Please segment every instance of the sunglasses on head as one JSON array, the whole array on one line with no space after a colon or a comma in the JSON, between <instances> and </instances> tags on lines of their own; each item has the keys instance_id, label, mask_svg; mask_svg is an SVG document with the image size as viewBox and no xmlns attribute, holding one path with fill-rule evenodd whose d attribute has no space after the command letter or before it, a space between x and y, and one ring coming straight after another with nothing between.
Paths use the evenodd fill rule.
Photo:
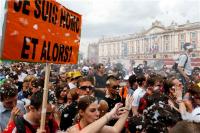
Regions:
<instances>
[{"instance_id":1,"label":"sunglasses on head","mask_svg":"<svg viewBox=\"0 0 200 133\"><path fill-rule=\"evenodd\" d=\"M84 90L88 89L91 90L95 87L92 86L83 86L79 87L79 89Z\"/></svg>"},{"instance_id":2,"label":"sunglasses on head","mask_svg":"<svg viewBox=\"0 0 200 133\"><path fill-rule=\"evenodd\" d=\"M200 97L198 96L192 96L192 99L200 99Z\"/></svg>"}]
</instances>

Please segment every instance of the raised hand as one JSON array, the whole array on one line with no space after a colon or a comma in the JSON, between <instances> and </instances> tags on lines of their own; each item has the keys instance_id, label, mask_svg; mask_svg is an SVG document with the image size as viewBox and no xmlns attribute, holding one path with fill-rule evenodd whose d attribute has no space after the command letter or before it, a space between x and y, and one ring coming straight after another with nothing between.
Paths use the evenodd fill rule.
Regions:
<instances>
[{"instance_id":1,"label":"raised hand","mask_svg":"<svg viewBox=\"0 0 200 133\"><path fill-rule=\"evenodd\" d=\"M130 111L132 107L132 103L134 99L133 95L131 96L132 95L127 95L125 103L125 109L129 111Z\"/></svg>"},{"instance_id":2,"label":"raised hand","mask_svg":"<svg viewBox=\"0 0 200 133\"><path fill-rule=\"evenodd\" d=\"M13 106L13 110L12 108L10 119L14 120L14 119L17 115L21 115L20 109L19 108L15 106L14 108Z\"/></svg>"},{"instance_id":3,"label":"raised hand","mask_svg":"<svg viewBox=\"0 0 200 133\"><path fill-rule=\"evenodd\" d=\"M114 119L115 119L119 118L118 114L119 116L118 112L119 114L119 108L123 106L123 104L122 103L118 103L114 105L116 106L108 113L107 112L108 118L109 120Z\"/></svg>"}]
</instances>

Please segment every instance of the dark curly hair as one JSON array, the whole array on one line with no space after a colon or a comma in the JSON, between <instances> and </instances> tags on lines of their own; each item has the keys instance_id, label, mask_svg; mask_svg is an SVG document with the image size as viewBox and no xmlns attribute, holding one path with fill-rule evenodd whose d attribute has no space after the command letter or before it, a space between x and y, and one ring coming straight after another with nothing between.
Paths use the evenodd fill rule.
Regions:
<instances>
[{"instance_id":1,"label":"dark curly hair","mask_svg":"<svg viewBox=\"0 0 200 133\"><path fill-rule=\"evenodd\" d=\"M17 87L13 82L12 80L8 80L4 81L4 82L0 87L0 100L2 101L7 98L12 97L18 96L17 95L18 91Z\"/></svg>"}]
</instances>

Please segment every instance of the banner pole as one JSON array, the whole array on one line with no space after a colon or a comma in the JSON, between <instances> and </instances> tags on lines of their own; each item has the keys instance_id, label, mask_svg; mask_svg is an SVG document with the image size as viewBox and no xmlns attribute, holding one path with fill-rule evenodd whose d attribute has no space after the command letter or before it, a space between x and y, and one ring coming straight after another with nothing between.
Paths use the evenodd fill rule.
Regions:
<instances>
[{"instance_id":1,"label":"banner pole","mask_svg":"<svg viewBox=\"0 0 200 133\"><path fill-rule=\"evenodd\" d=\"M48 92L48 87L50 72L50 64L46 63L45 74L45 76L44 88L43 97L42 108L41 117L40 130L45 130L45 124L46 114L47 106Z\"/></svg>"}]
</instances>

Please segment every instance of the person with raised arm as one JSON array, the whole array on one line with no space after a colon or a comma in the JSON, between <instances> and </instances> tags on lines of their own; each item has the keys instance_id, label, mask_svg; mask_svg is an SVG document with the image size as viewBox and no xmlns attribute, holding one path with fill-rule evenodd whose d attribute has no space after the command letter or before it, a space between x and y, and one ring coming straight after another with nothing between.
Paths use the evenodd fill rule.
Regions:
<instances>
[{"instance_id":1,"label":"person with raised arm","mask_svg":"<svg viewBox=\"0 0 200 133\"><path fill-rule=\"evenodd\" d=\"M99 117L98 104L94 97L88 96L84 97L80 99L78 104L79 114L81 118L79 122L75 125L68 129L66 133L75 133L73 132L80 133L116 133L121 132L124 126L131 108L133 100L133 96L128 95L126 99L125 105L126 106L122 108L121 109L122 105L121 103L117 103L113 109L102 117L100 119ZM119 118L117 122L116 122L114 126L108 126L106 125L110 120L118 118Z\"/></svg>"}]
</instances>

